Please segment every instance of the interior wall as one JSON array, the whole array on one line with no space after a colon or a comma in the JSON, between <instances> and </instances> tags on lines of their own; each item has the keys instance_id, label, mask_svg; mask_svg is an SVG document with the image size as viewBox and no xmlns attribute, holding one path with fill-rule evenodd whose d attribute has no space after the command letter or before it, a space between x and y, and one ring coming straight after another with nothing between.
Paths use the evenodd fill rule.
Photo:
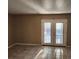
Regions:
<instances>
[{"instance_id":1,"label":"interior wall","mask_svg":"<svg viewBox=\"0 0 79 59\"><path fill-rule=\"evenodd\" d=\"M68 33L67 38L67 45L69 45L70 47L71 43L70 45L71 41L71 25L70 27L71 21L70 21L71 19L70 16L71 18L70 14L63 14L59 15L61 14L55 15L46 15L36 14L32 14L26 15L28 14L22 15L24 14L17 14L19 15L14 15L14 19L13 19L15 24L14 27L15 30L14 33L15 42L21 43L34 44L41 44L41 20L44 19L67 19L68 21L68 30L67 28L68 32L67 35Z\"/></svg>"},{"instance_id":2,"label":"interior wall","mask_svg":"<svg viewBox=\"0 0 79 59\"><path fill-rule=\"evenodd\" d=\"M14 33L13 35L14 31L14 24L13 19L14 21L13 15L9 14L8 17L8 44L9 46L13 44L14 44L14 38L13 40L14 37Z\"/></svg>"}]
</instances>

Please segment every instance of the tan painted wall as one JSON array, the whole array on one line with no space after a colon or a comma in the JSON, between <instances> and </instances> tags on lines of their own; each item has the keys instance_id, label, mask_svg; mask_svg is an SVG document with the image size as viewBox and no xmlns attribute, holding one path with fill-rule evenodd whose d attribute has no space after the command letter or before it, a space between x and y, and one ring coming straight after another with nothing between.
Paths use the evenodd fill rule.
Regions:
<instances>
[{"instance_id":1,"label":"tan painted wall","mask_svg":"<svg viewBox=\"0 0 79 59\"><path fill-rule=\"evenodd\" d=\"M9 46L13 44L14 44L14 38L13 40L14 37L14 33L13 35L14 31L14 27L13 23L14 25L13 19L13 15L8 15L8 44Z\"/></svg>"},{"instance_id":2,"label":"tan painted wall","mask_svg":"<svg viewBox=\"0 0 79 59\"><path fill-rule=\"evenodd\" d=\"M68 34L67 37L68 35L67 40L68 43L66 44L70 45L71 41L71 31L70 27L71 29L70 23L71 25L70 21L71 23L70 18L71 17L70 14L54 15L36 15L30 14L32 15L14 15L14 21L15 25L13 26L15 26L14 30L15 28L14 34L15 36L14 37L16 42L23 43L27 43L32 44L30 43L35 44L41 44L41 20L44 19L68 19Z\"/></svg>"},{"instance_id":3,"label":"tan painted wall","mask_svg":"<svg viewBox=\"0 0 79 59\"><path fill-rule=\"evenodd\" d=\"M22 43L27 43L40 44L41 42L41 19L59 19L63 18L64 19L68 19L68 32L67 39L68 45L72 45L70 44L71 42L71 22L70 18L71 20L70 15L16 15L12 16L14 15L9 15L9 20L8 21L9 25L8 23L9 27L8 29L9 31L9 35L8 39L9 37L8 43L9 41L9 45L10 45L17 42Z\"/></svg>"}]
</instances>

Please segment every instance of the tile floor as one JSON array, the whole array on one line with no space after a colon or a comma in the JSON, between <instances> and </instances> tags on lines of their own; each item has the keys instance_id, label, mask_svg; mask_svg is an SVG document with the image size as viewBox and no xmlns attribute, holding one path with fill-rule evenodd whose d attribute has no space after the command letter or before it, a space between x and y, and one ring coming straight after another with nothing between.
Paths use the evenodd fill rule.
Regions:
<instances>
[{"instance_id":1,"label":"tile floor","mask_svg":"<svg viewBox=\"0 0 79 59\"><path fill-rule=\"evenodd\" d=\"M71 59L71 48L63 47L59 47L45 46L31 46L21 45L17 45L13 47L8 49L9 50L8 53L9 51L8 55L8 59Z\"/></svg>"}]
</instances>

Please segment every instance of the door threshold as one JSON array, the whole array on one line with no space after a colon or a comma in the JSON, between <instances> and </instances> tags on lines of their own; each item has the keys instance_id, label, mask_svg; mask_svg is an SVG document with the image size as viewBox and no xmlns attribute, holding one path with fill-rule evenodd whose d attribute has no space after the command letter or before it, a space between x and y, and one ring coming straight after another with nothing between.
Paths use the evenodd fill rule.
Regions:
<instances>
[{"instance_id":1,"label":"door threshold","mask_svg":"<svg viewBox=\"0 0 79 59\"><path fill-rule=\"evenodd\" d=\"M58 47L65 47L67 46L62 46L50 45L41 45L43 46L47 46Z\"/></svg>"}]
</instances>

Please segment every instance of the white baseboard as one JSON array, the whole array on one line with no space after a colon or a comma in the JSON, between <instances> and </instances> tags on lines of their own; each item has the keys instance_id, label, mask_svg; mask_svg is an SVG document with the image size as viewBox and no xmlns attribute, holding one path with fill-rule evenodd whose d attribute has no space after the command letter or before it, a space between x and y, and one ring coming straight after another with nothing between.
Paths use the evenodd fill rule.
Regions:
<instances>
[{"instance_id":1,"label":"white baseboard","mask_svg":"<svg viewBox=\"0 0 79 59\"><path fill-rule=\"evenodd\" d=\"M36 46L41 46L41 44L33 44L21 43L15 43L11 45L7 48L10 48L16 45L26 45L35 46L38 45ZM68 46L66 47L70 47L72 46Z\"/></svg>"},{"instance_id":2,"label":"white baseboard","mask_svg":"<svg viewBox=\"0 0 79 59\"><path fill-rule=\"evenodd\" d=\"M33 44L21 43L16 43L16 45L42 45L40 44Z\"/></svg>"},{"instance_id":3,"label":"white baseboard","mask_svg":"<svg viewBox=\"0 0 79 59\"><path fill-rule=\"evenodd\" d=\"M21 43L15 43L11 45L7 48L10 48L16 45L26 45L35 46L33 45L37 46L36 45L40 46L42 44L33 44Z\"/></svg>"},{"instance_id":4,"label":"white baseboard","mask_svg":"<svg viewBox=\"0 0 79 59\"><path fill-rule=\"evenodd\" d=\"M9 46L7 47L10 48L16 45L15 43Z\"/></svg>"}]
</instances>

